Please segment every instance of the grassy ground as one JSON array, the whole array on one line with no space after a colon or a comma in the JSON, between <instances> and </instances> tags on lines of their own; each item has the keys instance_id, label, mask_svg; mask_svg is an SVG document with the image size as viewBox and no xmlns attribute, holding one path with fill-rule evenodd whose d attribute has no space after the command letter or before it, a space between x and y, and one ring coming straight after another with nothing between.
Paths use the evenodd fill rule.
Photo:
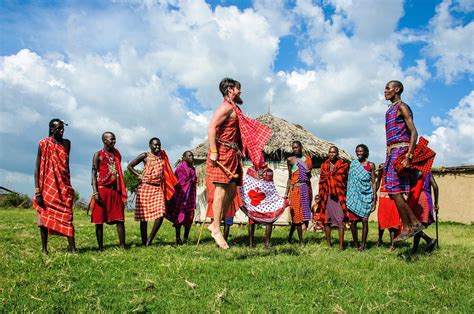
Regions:
<instances>
[{"instance_id":1,"label":"grassy ground","mask_svg":"<svg viewBox=\"0 0 474 314\"><path fill-rule=\"evenodd\" d=\"M66 254L66 238L50 237L50 254L46 256L40 253L40 240L33 210L0 209L0 312L25 311L58 312L81 311L196 312L368 312L403 312L474 312L474 280L473 276L474 226L446 223L440 225L441 249L430 255L423 254L413 257L407 256L408 245L391 252L387 247L375 249L376 225L372 223L369 231L370 249L364 254L355 252L350 246L343 252L325 247L322 233L305 233L307 245L303 248L284 243L289 228L281 227L275 229L270 250L265 250L261 244L263 228L257 229L259 245L255 250L245 247L247 228L233 227L230 241L231 249L227 251L217 250L208 234L204 233L204 242L199 245L174 246L174 231L168 222L163 225L153 246L149 248L140 247L139 229L131 214L127 214L127 250L118 250L115 228L109 225L104 228L106 252L97 253L94 229L85 213L76 213L75 222L79 254ZM197 237L199 228L193 227L190 238L194 244ZM434 227L427 230L432 236Z\"/></svg>"}]
</instances>

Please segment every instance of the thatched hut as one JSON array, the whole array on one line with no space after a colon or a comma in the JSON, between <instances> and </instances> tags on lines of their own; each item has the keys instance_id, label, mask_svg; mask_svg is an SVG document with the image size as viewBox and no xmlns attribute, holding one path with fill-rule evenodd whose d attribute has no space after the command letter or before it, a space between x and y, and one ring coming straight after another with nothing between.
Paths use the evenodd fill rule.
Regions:
<instances>
[{"instance_id":1,"label":"thatched hut","mask_svg":"<svg viewBox=\"0 0 474 314\"><path fill-rule=\"evenodd\" d=\"M274 116L270 114L265 114L256 119L270 128L273 132L263 150L265 159L274 172L274 179L278 192L282 195L284 194L288 177L286 161L288 157L292 154L291 144L294 140L298 140L303 144L304 152L312 158L314 169L311 181L312 182L313 190L317 191L318 187L319 173L319 167L327 158L329 148L334 144L317 137L299 125L290 123L283 119ZM205 190L205 162L207 157L208 147L208 141L205 141L192 150L194 155L196 168L198 176L198 204L199 220L204 219L207 202ZM340 148L340 157L349 161L353 158L348 153ZM246 222L247 220L245 215L239 211L235 221L240 222ZM288 222L288 215L285 213L279 221L282 225ZM244 161L244 168L251 166L249 161Z\"/></svg>"}]
</instances>

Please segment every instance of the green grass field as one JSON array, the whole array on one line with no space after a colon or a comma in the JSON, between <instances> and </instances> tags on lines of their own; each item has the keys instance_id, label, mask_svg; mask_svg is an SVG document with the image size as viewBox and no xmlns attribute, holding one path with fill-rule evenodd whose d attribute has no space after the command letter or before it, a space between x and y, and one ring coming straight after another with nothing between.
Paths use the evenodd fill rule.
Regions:
<instances>
[{"instance_id":1,"label":"green grass field","mask_svg":"<svg viewBox=\"0 0 474 314\"><path fill-rule=\"evenodd\" d=\"M392 252L386 247L375 248L376 224L371 223L369 233L369 249L364 253L356 253L350 246L350 234L346 233L347 250L341 252L327 248L321 233L305 233L306 245L303 249L296 244L285 244L288 228L280 226L274 230L271 250L264 250L262 242L263 228L257 228L259 246L255 249L246 248L247 228L234 226L231 231L230 250L222 251L216 249L209 235L205 231L202 244L195 246L199 228L194 225L190 237L192 244L174 247L174 230L169 222L164 223L153 246L148 248L141 247L138 224L134 222L132 214L127 213L127 250L118 249L115 226L104 226L104 241L107 250L101 254L96 251L94 227L84 212L76 213L75 220L78 254L66 254L67 240L61 237L50 237L49 256L41 255L39 231L35 224L34 210L0 209L0 252L1 256L0 285L0 312L24 311L57 312L185 312L434 312L474 312L474 226L449 223L441 223L440 228L441 248L430 255L422 254L413 257L407 256L408 244ZM433 236L434 227L427 231Z\"/></svg>"}]
</instances>

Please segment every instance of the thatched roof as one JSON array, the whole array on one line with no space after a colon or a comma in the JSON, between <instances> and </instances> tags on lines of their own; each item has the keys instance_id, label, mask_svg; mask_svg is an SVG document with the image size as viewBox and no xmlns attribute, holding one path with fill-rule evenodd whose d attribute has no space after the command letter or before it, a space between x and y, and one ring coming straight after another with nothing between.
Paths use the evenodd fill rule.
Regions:
<instances>
[{"instance_id":1,"label":"thatched roof","mask_svg":"<svg viewBox=\"0 0 474 314\"><path fill-rule=\"evenodd\" d=\"M291 144L293 140L298 140L302 142L305 153L316 159L326 159L327 157L329 148L334 144L317 137L299 125L290 123L283 119L274 116L270 114L265 114L256 119L270 128L274 132L263 149L266 159L274 161L285 160L288 156L292 154ZM207 158L208 145L208 141L205 141L192 150L194 157L197 162L203 161ZM348 153L341 149L340 150L340 157L346 160L352 160L352 157Z\"/></svg>"}]
</instances>

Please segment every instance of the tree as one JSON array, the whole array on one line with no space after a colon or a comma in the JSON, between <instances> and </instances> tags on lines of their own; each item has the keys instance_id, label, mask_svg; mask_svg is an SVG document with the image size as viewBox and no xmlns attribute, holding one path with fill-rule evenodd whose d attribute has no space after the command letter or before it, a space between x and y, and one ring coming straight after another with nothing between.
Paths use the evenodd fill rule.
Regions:
<instances>
[{"instance_id":1,"label":"tree","mask_svg":"<svg viewBox=\"0 0 474 314\"><path fill-rule=\"evenodd\" d=\"M139 178L132 174L128 169L124 171L124 179L126 188L130 194L135 195L139 184Z\"/></svg>"}]
</instances>

